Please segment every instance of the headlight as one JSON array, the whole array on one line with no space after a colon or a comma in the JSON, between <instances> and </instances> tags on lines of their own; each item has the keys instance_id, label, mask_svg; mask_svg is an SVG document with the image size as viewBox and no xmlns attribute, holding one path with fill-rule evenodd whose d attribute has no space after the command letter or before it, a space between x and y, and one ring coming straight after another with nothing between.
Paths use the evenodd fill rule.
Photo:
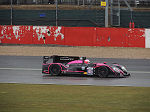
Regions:
<instances>
[{"instance_id":1,"label":"headlight","mask_svg":"<svg viewBox=\"0 0 150 112\"><path fill-rule=\"evenodd\" d=\"M127 72L127 69L123 66L121 66L121 68L122 70Z\"/></svg>"},{"instance_id":2,"label":"headlight","mask_svg":"<svg viewBox=\"0 0 150 112\"><path fill-rule=\"evenodd\" d=\"M113 66L112 69L116 72L120 73L120 72L119 68Z\"/></svg>"}]
</instances>

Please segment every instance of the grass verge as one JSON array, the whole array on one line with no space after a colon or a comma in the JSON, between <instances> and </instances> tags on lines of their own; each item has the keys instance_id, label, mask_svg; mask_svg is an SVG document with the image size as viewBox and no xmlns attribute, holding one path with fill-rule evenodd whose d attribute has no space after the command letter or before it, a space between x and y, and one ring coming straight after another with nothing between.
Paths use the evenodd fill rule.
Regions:
<instances>
[{"instance_id":1,"label":"grass verge","mask_svg":"<svg viewBox=\"0 0 150 112\"><path fill-rule=\"evenodd\" d=\"M0 84L0 112L149 112L150 110L150 88L148 87L111 87L91 86L79 86L57 85L42 85L20 84Z\"/></svg>"}]
</instances>

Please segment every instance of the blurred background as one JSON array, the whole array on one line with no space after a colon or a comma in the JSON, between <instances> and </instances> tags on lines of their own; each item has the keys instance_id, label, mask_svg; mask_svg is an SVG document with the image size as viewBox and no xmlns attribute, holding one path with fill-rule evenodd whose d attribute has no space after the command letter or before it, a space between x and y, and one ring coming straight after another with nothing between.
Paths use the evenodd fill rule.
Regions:
<instances>
[{"instance_id":1,"label":"blurred background","mask_svg":"<svg viewBox=\"0 0 150 112\"><path fill-rule=\"evenodd\" d=\"M134 23L135 28L150 28L150 0L0 0L0 25L32 25L53 26L58 26L79 27L117 27L128 28L130 24L130 23Z\"/></svg>"}]
</instances>

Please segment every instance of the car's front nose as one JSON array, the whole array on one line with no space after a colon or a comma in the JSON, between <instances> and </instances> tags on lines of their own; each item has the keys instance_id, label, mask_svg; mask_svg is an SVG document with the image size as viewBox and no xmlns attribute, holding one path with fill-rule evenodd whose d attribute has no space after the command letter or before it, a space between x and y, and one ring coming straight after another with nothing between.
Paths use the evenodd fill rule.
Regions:
<instances>
[{"instance_id":1,"label":"car's front nose","mask_svg":"<svg viewBox=\"0 0 150 112\"><path fill-rule=\"evenodd\" d=\"M129 77L130 75L130 73L122 71L120 74L120 77Z\"/></svg>"},{"instance_id":2,"label":"car's front nose","mask_svg":"<svg viewBox=\"0 0 150 112\"><path fill-rule=\"evenodd\" d=\"M132 74L128 73L124 73L124 76L130 76Z\"/></svg>"},{"instance_id":3,"label":"car's front nose","mask_svg":"<svg viewBox=\"0 0 150 112\"><path fill-rule=\"evenodd\" d=\"M117 71L118 71L120 72L116 72L120 74L120 77L125 77L130 76L130 72L129 74L125 66L116 64L115 63L112 67L114 71L114 67L116 69L117 68L118 68ZM115 70L115 71L116 71L117 70Z\"/></svg>"}]
</instances>

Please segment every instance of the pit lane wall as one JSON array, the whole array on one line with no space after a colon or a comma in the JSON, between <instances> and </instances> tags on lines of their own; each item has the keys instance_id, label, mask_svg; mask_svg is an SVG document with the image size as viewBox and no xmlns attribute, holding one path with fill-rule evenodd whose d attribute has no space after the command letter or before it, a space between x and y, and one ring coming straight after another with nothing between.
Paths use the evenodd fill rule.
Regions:
<instances>
[{"instance_id":1,"label":"pit lane wall","mask_svg":"<svg viewBox=\"0 0 150 112\"><path fill-rule=\"evenodd\" d=\"M96 46L115 47L135 47L150 48L150 29L136 28L131 29L129 28L108 28L88 27L64 27L60 26L56 27L52 26L17 26L5 25L1 25L0 28L0 43L13 44L56 44L61 45L80 46Z\"/></svg>"}]
</instances>

